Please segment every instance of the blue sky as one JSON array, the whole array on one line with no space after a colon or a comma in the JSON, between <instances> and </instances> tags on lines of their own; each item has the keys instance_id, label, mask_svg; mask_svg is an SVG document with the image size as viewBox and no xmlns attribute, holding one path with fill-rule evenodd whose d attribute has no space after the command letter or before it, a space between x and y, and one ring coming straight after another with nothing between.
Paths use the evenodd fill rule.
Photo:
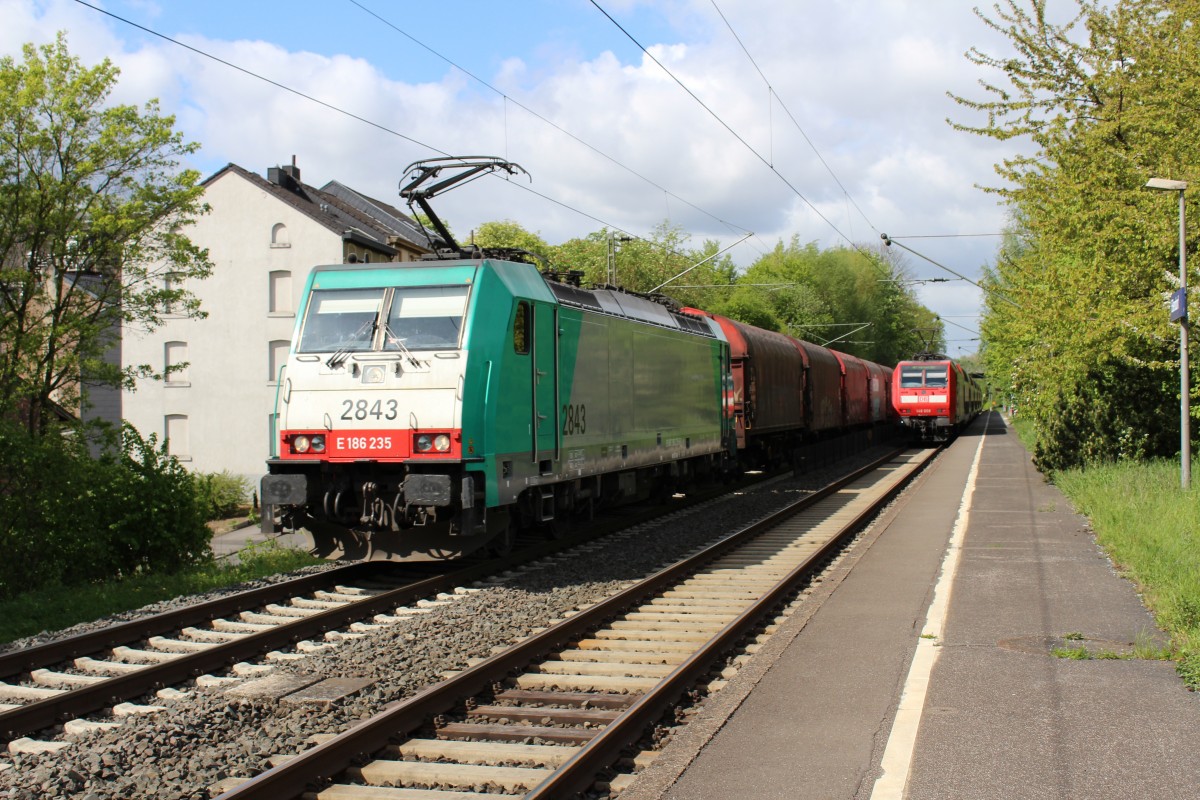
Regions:
<instances>
[{"instance_id":1,"label":"blue sky","mask_svg":"<svg viewBox=\"0 0 1200 800\"><path fill-rule=\"evenodd\" d=\"M394 203L404 165L439 153L499 155L523 164L538 195L496 180L447 194L438 209L461 232L490 220L513 219L554 243L608 226L644 237L665 221L684 227L696 245L709 238L730 245L752 230L756 235L730 252L743 267L782 240L879 247L879 234L948 237L906 240L914 249L970 277L991 260L998 239L973 234L998 233L1005 211L977 185L995 185L994 165L1020 143L999 144L951 130L946 117L965 118L946 91L979 97L982 74L962 56L973 44L996 54L1006 45L959 0L596 0L697 96L691 97L588 0L393 2L382 0L88 0L113 13L373 122L365 124L143 32L70 0L0 0L0 54L18 54L23 41L46 41L65 29L72 51L88 64L107 56L123 70L116 101L139 103L156 96L188 138L203 145L193 165L208 175L230 161L260 173L295 156L306 181L319 185L334 179ZM948 338L970 340L979 308L979 291L961 280L919 285L920 299L949 320ZM929 263L906 254L903 261L915 278L951 277ZM428 50L444 55L488 85L472 79ZM973 352L977 344L961 340L951 350ZM1051 7L1071 10L1073 0L1052 0Z\"/></svg>"},{"instance_id":2,"label":"blue sky","mask_svg":"<svg viewBox=\"0 0 1200 800\"><path fill-rule=\"evenodd\" d=\"M262 39L284 45L290 49L334 56L347 53L369 60L391 79L409 81L437 81L449 68L444 61L420 49L386 22L415 37L477 75L490 76L512 53L550 69L565 57L587 59L611 49L624 60L637 60L641 56L633 44L614 37L612 25L586 0L523 0L519 2L399 3L376 0L353 2L279 2L275 0L205 0L149 2L137 1L96 3L111 12L164 33L213 39ZM662 5L608 3L614 11L623 8L618 18L651 42L672 41L676 35ZM140 41L146 36L130 31L129 41Z\"/></svg>"}]
</instances>

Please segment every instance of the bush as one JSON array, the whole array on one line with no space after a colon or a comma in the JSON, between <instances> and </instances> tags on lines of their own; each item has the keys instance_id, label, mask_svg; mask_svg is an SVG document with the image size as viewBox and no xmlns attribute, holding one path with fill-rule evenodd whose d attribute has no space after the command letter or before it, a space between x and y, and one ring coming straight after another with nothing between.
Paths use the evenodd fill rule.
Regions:
<instances>
[{"instance_id":1,"label":"bush","mask_svg":"<svg viewBox=\"0 0 1200 800\"><path fill-rule=\"evenodd\" d=\"M73 585L149 571L173 571L211 558L209 535L190 475L152 436L146 441L131 426L90 440L79 430L34 437L10 422L0 421L0 547L7 557L0 563L0 598L56 583ZM94 458L88 451L91 444L101 453Z\"/></svg>"},{"instance_id":2,"label":"bush","mask_svg":"<svg viewBox=\"0 0 1200 800\"><path fill-rule=\"evenodd\" d=\"M250 495L251 484L245 477L225 471L217 473L196 473L192 476L198 501L207 520L221 519L234 516Z\"/></svg>"},{"instance_id":3,"label":"bush","mask_svg":"<svg viewBox=\"0 0 1200 800\"><path fill-rule=\"evenodd\" d=\"M1038 421L1039 436L1034 451L1034 461L1039 470L1048 473L1097 463L1164 457L1179 453L1179 416L1178 387L1172 385L1167 373L1144 366L1121 362L1110 362L1092 369L1076 387L1062 386L1052 407Z\"/></svg>"}]
</instances>

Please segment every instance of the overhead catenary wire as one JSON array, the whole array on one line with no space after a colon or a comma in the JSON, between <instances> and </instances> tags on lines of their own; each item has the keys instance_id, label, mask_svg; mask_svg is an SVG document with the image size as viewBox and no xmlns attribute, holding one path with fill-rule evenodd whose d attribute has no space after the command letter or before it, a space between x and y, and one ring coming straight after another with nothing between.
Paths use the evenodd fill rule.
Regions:
<instances>
[{"instance_id":1,"label":"overhead catenary wire","mask_svg":"<svg viewBox=\"0 0 1200 800\"><path fill-rule=\"evenodd\" d=\"M715 0L710 0L714 8L738 44L769 90L769 96L775 98L792 123L847 199L871 229L878 233L878 229L857 203L796 118L775 89Z\"/></svg>"},{"instance_id":2,"label":"overhead catenary wire","mask_svg":"<svg viewBox=\"0 0 1200 800\"><path fill-rule=\"evenodd\" d=\"M222 65L349 118L443 156L452 156L438 147L275 80L102 8L84 0L75 0L78 4ZM651 59L717 120L745 147L758 158L832 229L882 273L890 273L873 255L865 252L824 215L790 182L651 54L602 8L593 0L592 4L607 17ZM744 231L748 229L714 215L678 196L603 152L519 102L508 97L494 87L389 23L356 0L352 3L438 56L532 115L658 189L728 227ZM512 184L555 205L616 231L633 235L629 231L577 207L522 184ZM899 245L921 257L929 259L905 246ZM975 286L980 284L960 276ZM682 255L665 247L666 252ZM936 266L953 271L931 260Z\"/></svg>"},{"instance_id":3,"label":"overhead catenary wire","mask_svg":"<svg viewBox=\"0 0 1200 800\"><path fill-rule=\"evenodd\" d=\"M334 112L363 123L383 132L405 140L446 157L455 156L432 145L313 96L196 47L183 42L83 0L75 0L78 4L172 44L301 98ZM637 235L610 222L527 186L507 181L506 182L551 203L613 230L633 236ZM684 255L668 248L662 248L667 252L679 256Z\"/></svg>"},{"instance_id":4,"label":"overhead catenary wire","mask_svg":"<svg viewBox=\"0 0 1200 800\"><path fill-rule=\"evenodd\" d=\"M333 111L410 142L445 156L452 156L434 146L416 139L386 126L334 105L272 79L142 25L84 0L74 0L79 4L106 16L237 71Z\"/></svg>"},{"instance_id":5,"label":"overhead catenary wire","mask_svg":"<svg viewBox=\"0 0 1200 800\"><path fill-rule=\"evenodd\" d=\"M880 233L881 238L886 246L895 245L938 267L975 286L986 294L992 294L1015 307L1020 307L1017 303L998 291L988 289L977 282L917 251L897 241L885 233Z\"/></svg>"},{"instance_id":6,"label":"overhead catenary wire","mask_svg":"<svg viewBox=\"0 0 1200 800\"><path fill-rule=\"evenodd\" d=\"M952 238L971 238L994 237L1001 237L1007 235L1003 233L975 233L973 234L937 234L915 235L890 235L891 240L904 239L929 239Z\"/></svg>"},{"instance_id":7,"label":"overhead catenary wire","mask_svg":"<svg viewBox=\"0 0 1200 800\"><path fill-rule=\"evenodd\" d=\"M591 4L602 14L686 93L746 149L766 167L789 189L841 238L862 255L881 273L888 273L885 269L827 217L765 157L739 134L718 114L710 107L677 76L657 58L635 37L595 0L590 0Z\"/></svg>"},{"instance_id":8,"label":"overhead catenary wire","mask_svg":"<svg viewBox=\"0 0 1200 800\"><path fill-rule=\"evenodd\" d=\"M961 234L953 234L895 237L890 237L880 231L858 205L816 147L808 135L774 88L715 0L710 0L712 5L767 87L772 97L776 98L780 105L801 135L846 197L867 223L889 246L896 238L958 238L1003 236L1003 233ZM903 245L899 245L913 254L930 262L987 292L988 290L979 284ZM997 291L997 296L1014 305L1018 305L1013 301ZM928 282L940 282L947 279L935 279Z\"/></svg>"},{"instance_id":9,"label":"overhead catenary wire","mask_svg":"<svg viewBox=\"0 0 1200 800\"><path fill-rule=\"evenodd\" d=\"M667 195L723 225L732 232L746 233L750 231L748 227L726 220L676 194L655 181L627 165L526 105L517 100L415 37L389 20L357 0L347 0L352 4L381 23L469 77L481 85L503 98L506 104L511 103L589 150Z\"/></svg>"},{"instance_id":10,"label":"overhead catenary wire","mask_svg":"<svg viewBox=\"0 0 1200 800\"><path fill-rule=\"evenodd\" d=\"M966 332L979 336L979 332L970 329L960 324L945 318L937 317L939 321L952 325Z\"/></svg>"}]
</instances>

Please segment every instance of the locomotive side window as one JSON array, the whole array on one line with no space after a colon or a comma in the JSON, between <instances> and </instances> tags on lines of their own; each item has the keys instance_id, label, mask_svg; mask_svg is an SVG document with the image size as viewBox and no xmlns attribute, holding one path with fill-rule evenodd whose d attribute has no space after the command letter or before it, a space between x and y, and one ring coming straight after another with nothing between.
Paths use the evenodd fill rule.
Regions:
<instances>
[{"instance_id":1,"label":"locomotive side window","mask_svg":"<svg viewBox=\"0 0 1200 800\"><path fill-rule=\"evenodd\" d=\"M437 287L396 287L388 315L384 351L399 350L401 345L411 350L458 348L468 290L468 286L441 286Z\"/></svg>"},{"instance_id":2,"label":"locomotive side window","mask_svg":"<svg viewBox=\"0 0 1200 800\"><path fill-rule=\"evenodd\" d=\"M515 352L519 354L528 354L530 351L528 330L529 324L529 304L522 300L517 306L513 329L513 344Z\"/></svg>"},{"instance_id":3,"label":"locomotive side window","mask_svg":"<svg viewBox=\"0 0 1200 800\"><path fill-rule=\"evenodd\" d=\"M384 289L353 289L349 290L322 290L313 292L306 313L298 351L306 353L318 353L341 351L366 351L371 349L377 320L384 293Z\"/></svg>"}]
</instances>

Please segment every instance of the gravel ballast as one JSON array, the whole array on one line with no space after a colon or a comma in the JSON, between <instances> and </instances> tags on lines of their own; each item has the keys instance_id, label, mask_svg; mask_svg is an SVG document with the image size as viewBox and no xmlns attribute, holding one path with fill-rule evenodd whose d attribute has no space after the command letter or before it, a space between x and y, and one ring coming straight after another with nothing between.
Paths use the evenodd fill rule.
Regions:
<instances>
[{"instance_id":1,"label":"gravel ballast","mask_svg":"<svg viewBox=\"0 0 1200 800\"><path fill-rule=\"evenodd\" d=\"M374 681L367 688L327 708L300 706L272 700L232 698L221 690L188 688L190 697L165 702L149 696L143 702L167 706L166 710L147 716L125 718L121 727L74 738L72 746L56 753L5 756L0 762L13 765L0 774L0 797L11 798L210 798L210 787L227 777L254 776L269 768L268 758L307 750L312 735L338 732L441 679L443 673L464 668L471 659L482 658L575 609L597 601L705 543L758 520L881 453L878 448L832 468L787 479L672 514L572 555L554 557L482 585L452 601L355 639L344 640L336 649L279 665L278 670L317 676L360 676ZM122 617L158 612L182 602L199 602L208 596L172 601Z\"/></svg>"}]
</instances>

